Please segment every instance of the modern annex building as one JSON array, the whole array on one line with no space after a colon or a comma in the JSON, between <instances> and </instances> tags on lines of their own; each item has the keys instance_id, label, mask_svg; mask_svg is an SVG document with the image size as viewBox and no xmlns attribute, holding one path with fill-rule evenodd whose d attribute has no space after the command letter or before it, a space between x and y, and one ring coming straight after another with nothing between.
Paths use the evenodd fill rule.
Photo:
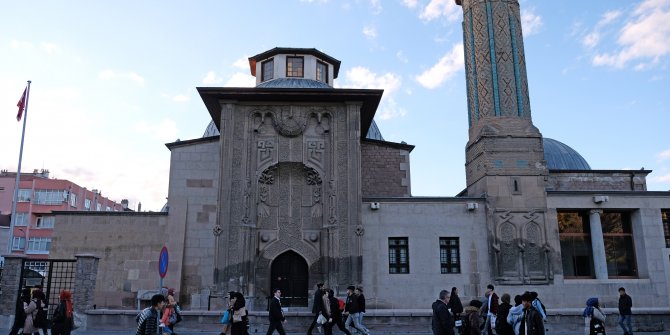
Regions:
<instances>
[{"instance_id":1,"label":"modern annex building","mask_svg":"<svg viewBox=\"0 0 670 335\"><path fill-rule=\"evenodd\" d=\"M338 76L340 61L315 49L275 48L249 58L250 70L258 82L255 88L197 88L213 121L203 138L169 143L171 166L167 211L160 213L58 213L51 255L62 258L86 251L100 256L95 303L101 307L132 307L139 291L156 288L158 252L164 244L170 251L170 263L165 284L176 288L184 304L203 309L210 297L235 289L247 295L252 309L262 309L272 287L282 288L290 306L306 306L315 283L323 281L341 293L348 284L363 285L371 308L424 308L440 289L457 286L464 300L482 295L487 284L494 283L498 292L537 291L550 308L581 307L586 298L596 295L613 307L617 288L623 285L636 300L636 307L670 307L670 192L646 191L647 170L592 170L585 159L564 143L543 137L532 121L518 0L456 1L463 9L463 18L469 125L469 140L464 154L468 188L454 197L416 197L411 194L410 158L413 145L384 141L373 120L382 90L334 89L333 82Z\"/></svg>"}]
</instances>

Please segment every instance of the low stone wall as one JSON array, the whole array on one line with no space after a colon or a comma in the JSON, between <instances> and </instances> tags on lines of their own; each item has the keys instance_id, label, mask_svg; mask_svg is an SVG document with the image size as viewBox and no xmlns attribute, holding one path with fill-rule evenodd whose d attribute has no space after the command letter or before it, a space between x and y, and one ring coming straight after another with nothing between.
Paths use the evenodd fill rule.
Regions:
<instances>
[{"instance_id":1,"label":"low stone wall","mask_svg":"<svg viewBox=\"0 0 670 335\"><path fill-rule=\"evenodd\" d=\"M367 312L364 321L365 325L373 332L388 332L401 330L406 333L429 333L431 322L431 310L425 309L415 310L371 310ZM136 327L135 320L138 310L88 310L87 315L87 330L130 330ZM222 327L219 323L222 311L182 311L183 321L175 327L184 331L206 331L211 332L220 331ZM670 309L634 309L633 325L634 331L657 331L670 330ZM581 309L558 309L549 311L549 317L545 327L552 332L560 332L573 331L580 334L584 326ZM289 311L285 313L287 320L285 326L286 332L305 332L312 320L313 315L307 311ZM268 327L267 312L257 311L250 311L250 333L264 333ZM611 330L617 329L617 321L618 315L616 309L603 309L608 316L606 322L606 329Z\"/></svg>"}]
</instances>

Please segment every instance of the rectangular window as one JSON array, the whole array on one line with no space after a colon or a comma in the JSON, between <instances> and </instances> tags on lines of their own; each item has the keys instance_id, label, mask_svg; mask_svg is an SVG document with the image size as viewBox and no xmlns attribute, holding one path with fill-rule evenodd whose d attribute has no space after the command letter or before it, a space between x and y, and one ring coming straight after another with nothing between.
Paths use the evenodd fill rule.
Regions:
<instances>
[{"instance_id":1,"label":"rectangular window","mask_svg":"<svg viewBox=\"0 0 670 335\"><path fill-rule=\"evenodd\" d=\"M27 202L31 201L32 194L32 190L30 189L19 189L18 193L18 197L17 201L20 202Z\"/></svg>"},{"instance_id":2,"label":"rectangular window","mask_svg":"<svg viewBox=\"0 0 670 335\"><path fill-rule=\"evenodd\" d=\"M111 207L107 206L106 207L106 211L109 211L107 212L111 211Z\"/></svg>"},{"instance_id":3,"label":"rectangular window","mask_svg":"<svg viewBox=\"0 0 670 335\"><path fill-rule=\"evenodd\" d=\"M22 212L20 213L16 213L16 218L14 224L16 226L27 226L29 223L29 218L28 213Z\"/></svg>"},{"instance_id":4,"label":"rectangular window","mask_svg":"<svg viewBox=\"0 0 670 335\"><path fill-rule=\"evenodd\" d=\"M62 203L67 200L67 191L63 190L36 190L34 199L33 204L52 205L58 205Z\"/></svg>"},{"instance_id":5,"label":"rectangular window","mask_svg":"<svg viewBox=\"0 0 670 335\"><path fill-rule=\"evenodd\" d=\"M28 242L28 249L26 250L33 252L48 252L50 248L51 240L50 238L30 238Z\"/></svg>"},{"instance_id":6,"label":"rectangular window","mask_svg":"<svg viewBox=\"0 0 670 335\"><path fill-rule=\"evenodd\" d=\"M273 63L274 63L273 59L271 59L265 61L261 63L261 72L262 77L261 81L266 81L272 79L273 79L274 68Z\"/></svg>"},{"instance_id":7,"label":"rectangular window","mask_svg":"<svg viewBox=\"0 0 670 335\"><path fill-rule=\"evenodd\" d=\"M441 272L442 274L453 273L461 273L460 264L459 239L458 237L440 237L439 241L440 245L440 258Z\"/></svg>"},{"instance_id":8,"label":"rectangular window","mask_svg":"<svg viewBox=\"0 0 670 335\"><path fill-rule=\"evenodd\" d=\"M25 237L14 237L13 240L12 246L12 250L24 250L25 248Z\"/></svg>"},{"instance_id":9,"label":"rectangular window","mask_svg":"<svg viewBox=\"0 0 670 335\"><path fill-rule=\"evenodd\" d=\"M84 204L86 210L90 210L91 208L91 200L89 199L85 199Z\"/></svg>"},{"instance_id":10,"label":"rectangular window","mask_svg":"<svg viewBox=\"0 0 670 335\"><path fill-rule=\"evenodd\" d=\"M77 206L77 197L75 193L70 192L69 197L70 206L76 208Z\"/></svg>"},{"instance_id":11,"label":"rectangular window","mask_svg":"<svg viewBox=\"0 0 670 335\"><path fill-rule=\"evenodd\" d=\"M55 216L41 216L37 218L37 228L54 228L55 220Z\"/></svg>"},{"instance_id":12,"label":"rectangular window","mask_svg":"<svg viewBox=\"0 0 670 335\"><path fill-rule=\"evenodd\" d=\"M326 83L328 83L328 66L327 64L323 62L317 61L316 68L316 80Z\"/></svg>"},{"instance_id":13,"label":"rectangular window","mask_svg":"<svg viewBox=\"0 0 670 335\"><path fill-rule=\"evenodd\" d=\"M101 211L101 205L100 203L96 203L96 211Z\"/></svg>"},{"instance_id":14,"label":"rectangular window","mask_svg":"<svg viewBox=\"0 0 670 335\"><path fill-rule=\"evenodd\" d=\"M394 274L405 274L409 273L408 237L397 237L395 238L388 238L389 247L388 245L389 258L389 273Z\"/></svg>"},{"instance_id":15,"label":"rectangular window","mask_svg":"<svg viewBox=\"0 0 670 335\"><path fill-rule=\"evenodd\" d=\"M601 219L605 249L608 273L609 278L632 277L637 277L637 272L634 249L632 226L629 212L605 212L601 214Z\"/></svg>"},{"instance_id":16,"label":"rectangular window","mask_svg":"<svg viewBox=\"0 0 670 335\"><path fill-rule=\"evenodd\" d=\"M591 242L589 216L587 211L573 211L559 212L557 216L558 222L563 270L565 278L594 278L594 274Z\"/></svg>"},{"instance_id":17,"label":"rectangular window","mask_svg":"<svg viewBox=\"0 0 670 335\"><path fill-rule=\"evenodd\" d=\"M661 211L661 212L664 231L665 242L666 248L670 248L670 209L665 209Z\"/></svg>"},{"instance_id":18,"label":"rectangular window","mask_svg":"<svg viewBox=\"0 0 670 335\"><path fill-rule=\"evenodd\" d=\"M303 71L304 59L303 57L289 56L290 57L286 57L286 76L289 77L303 77Z\"/></svg>"}]
</instances>

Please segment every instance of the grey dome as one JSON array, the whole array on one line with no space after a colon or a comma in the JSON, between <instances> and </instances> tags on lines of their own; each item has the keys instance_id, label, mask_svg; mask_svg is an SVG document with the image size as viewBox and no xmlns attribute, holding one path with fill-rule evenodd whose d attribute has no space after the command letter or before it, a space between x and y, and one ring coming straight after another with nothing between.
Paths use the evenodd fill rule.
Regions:
<instances>
[{"instance_id":1,"label":"grey dome","mask_svg":"<svg viewBox=\"0 0 670 335\"><path fill-rule=\"evenodd\" d=\"M311 89L318 88L322 88L333 89L328 84L320 81L310 79L300 78L278 78L266 81L259 84L255 87L262 88L307 88Z\"/></svg>"},{"instance_id":2,"label":"grey dome","mask_svg":"<svg viewBox=\"0 0 670 335\"><path fill-rule=\"evenodd\" d=\"M202 137L205 138L205 137L216 136L220 135L220 133L216 126L216 125L212 119L208 125Z\"/></svg>"},{"instance_id":3,"label":"grey dome","mask_svg":"<svg viewBox=\"0 0 670 335\"><path fill-rule=\"evenodd\" d=\"M549 138L543 138L544 156L547 163L547 168L555 170L591 170L591 168L585 159L576 151L569 146L559 141Z\"/></svg>"}]
</instances>

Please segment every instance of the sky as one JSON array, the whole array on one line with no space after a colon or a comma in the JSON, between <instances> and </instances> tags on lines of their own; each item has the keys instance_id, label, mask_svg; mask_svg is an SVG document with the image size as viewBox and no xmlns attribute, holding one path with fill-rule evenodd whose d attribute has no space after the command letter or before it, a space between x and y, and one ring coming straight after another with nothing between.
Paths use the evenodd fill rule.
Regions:
<instances>
[{"instance_id":1,"label":"sky","mask_svg":"<svg viewBox=\"0 0 670 335\"><path fill-rule=\"evenodd\" d=\"M32 80L22 170L49 169L52 177L67 179L116 200L129 199L131 208L159 211L167 199L170 153L164 143L200 138L211 119L195 87L253 87L247 58L275 47L317 48L342 62L335 87L385 89L375 118L385 140L416 145L411 157L411 183L413 196L453 196L465 188L465 147L468 137L462 37L462 8L450 0L405 0L123 1L35 1L4 1L0 11L0 169L17 170L22 122L16 122L17 103L28 80ZM546 137L561 141L578 151L594 169L649 169L648 190L670 191L670 0L610 0L568 1L520 0L533 122Z\"/></svg>"}]
</instances>

